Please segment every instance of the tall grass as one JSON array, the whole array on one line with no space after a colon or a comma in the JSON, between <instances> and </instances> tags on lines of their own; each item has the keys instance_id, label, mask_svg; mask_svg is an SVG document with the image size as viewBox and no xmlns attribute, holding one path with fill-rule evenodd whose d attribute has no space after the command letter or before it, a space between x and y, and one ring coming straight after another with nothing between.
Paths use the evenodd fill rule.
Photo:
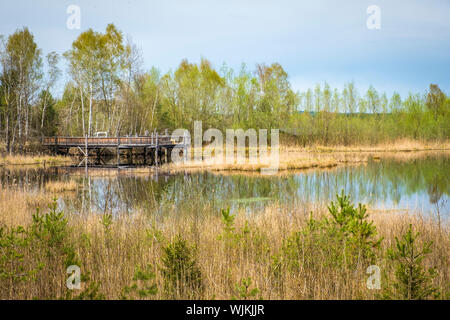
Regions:
<instances>
[{"instance_id":1,"label":"tall grass","mask_svg":"<svg viewBox=\"0 0 450 320\"><path fill-rule=\"evenodd\" d=\"M394 158L400 160L414 158L433 153L446 154L450 151L450 142L435 143L429 142L421 142L410 140L399 140L392 143L387 143L375 145L335 146L316 145L305 147L299 145L286 143L281 145L279 151L279 162L277 168L278 171L283 171L302 170L314 168L330 168L342 165L348 165L354 163L364 163L369 161L369 159ZM258 157L254 158L250 158L249 148L243 148L244 150L235 147L235 158L233 162L229 163L226 161L225 154L226 147L224 146L223 158L217 159L212 159L206 158L201 161L189 161L185 162L169 163L162 166L162 170L175 171L216 171L225 172L229 171L252 172L260 172L262 168L266 168L273 164L269 161L261 161ZM195 153L213 154L214 147L205 146L200 150L192 148L191 155ZM239 157L239 151L246 155L243 157ZM257 148L253 153L258 154Z\"/></svg>"},{"instance_id":2,"label":"tall grass","mask_svg":"<svg viewBox=\"0 0 450 320\"><path fill-rule=\"evenodd\" d=\"M7 155L0 157L0 165L51 165L68 163L72 162L71 157L57 155L53 156L47 155L22 155L18 154L12 155L7 154Z\"/></svg>"},{"instance_id":3,"label":"tall grass","mask_svg":"<svg viewBox=\"0 0 450 320\"><path fill-rule=\"evenodd\" d=\"M70 191L75 191L77 187L77 183L73 180L68 180L70 181L52 181L48 182L45 186L45 190L48 192L52 193L56 193Z\"/></svg>"},{"instance_id":4,"label":"tall grass","mask_svg":"<svg viewBox=\"0 0 450 320\"><path fill-rule=\"evenodd\" d=\"M25 206L21 194L3 190L0 194L3 200L12 196L8 206L0 207L0 224L3 229L0 239L0 299L94 298L201 299L260 298L269 299L379 299L380 290L368 290L366 268L371 264L377 264L382 270L382 286L391 287L395 279L395 266L387 257L387 250L395 245L395 238L405 233L410 223L419 232L418 245L432 240L432 252L424 258L424 267L435 267L438 275L431 280L441 298L448 298L450 278L449 260L450 234L448 225L440 227L430 219L416 215L370 212L365 220L372 221L376 230L373 239L382 241L366 255L351 237L343 236L347 231L332 223L334 217L326 207L311 204L295 207L275 203L258 214L250 216L243 210L232 214L224 210L220 216L207 205L201 208L194 206L185 208L182 216L175 213L163 216L144 211L126 215L79 215L69 212L61 213L55 206L31 218L31 206ZM82 290L68 290L66 286L66 267L70 264L80 265L82 275ZM10 214L17 214L15 220L8 219ZM319 225L330 225L323 230ZM340 243L349 244L342 247Z\"/></svg>"}]
</instances>

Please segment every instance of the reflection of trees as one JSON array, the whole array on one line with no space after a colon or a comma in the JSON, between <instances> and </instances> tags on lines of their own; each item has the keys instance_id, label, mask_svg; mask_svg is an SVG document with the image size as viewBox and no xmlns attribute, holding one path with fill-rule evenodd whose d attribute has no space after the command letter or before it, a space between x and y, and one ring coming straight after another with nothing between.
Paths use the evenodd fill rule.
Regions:
<instances>
[{"instance_id":1,"label":"reflection of trees","mask_svg":"<svg viewBox=\"0 0 450 320\"><path fill-rule=\"evenodd\" d=\"M427 189L430 200L430 203L436 204L439 201L443 194L443 192L440 188L440 184L438 183L438 179L435 177L434 181L429 184L428 189Z\"/></svg>"},{"instance_id":2,"label":"reflection of trees","mask_svg":"<svg viewBox=\"0 0 450 320\"><path fill-rule=\"evenodd\" d=\"M147 209L153 207L155 203L159 200L161 191L163 188L163 181L152 180L153 177L122 176L114 177L91 177L87 176L81 178L84 187L80 192L77 203L72 204L75 206L85 211L92 211L106 213L126 213L141 208Z\"/></svg>"},{"instance_id":3,"label":"reflection of trees","mask_svg":"<svg viewBox=\"0 0 450 320\"><path fill-rule=\"evenodd\" d=\"M407 198L414 194L427 194L431 204L437 204L444 195L449 195L450 158L444 156L415 159L409 162L387 161L371 162L364 166L338 168L334 170L324 170L310 171L293 175L268 177L240 175L217 175L209 173L182 174L171 176L138 176L122 175L109 177L69 176L62 170L41 168L13 171L0 168L0 180L2 187L9 186L13 184L26 190L37 188L43 188L49 180L76 179L79 186L76 198L63 196L66 209L74 212L85 211L93 211L103 213L131 212L137 209L158 215L174 214L179 215L190 215L195 219L205 212L219 212L220 208L244 206L255 208L263 207L268 201L252 202L243 202L229 201L235 199L262 198L270 198L289 204L296 205L300 202L328 202L342 189L348 194L352 195L353 200L373 204L387 201L400 202L403 196Z\"/></svg>"},{"instance_id":4,"label":"reflection of trees","mask_svg":"<svg viewBox=\"0 0 450 320\"><path fill-rule=\"evenodd\" d=\"M90 195L91 206L94 210L102 212L128 212L136 208L161 215L171 214L180 215L191 215L196 218L203 212L218 212L220 208L242 206L263 207L267 202L240 203L229 200L234 199L261 198L277 199L282 202L294 204L299 201L312 202L327 202L343 189L348 194L352 195L353 200L373 204L388 201L399 203L403 196L407 198L414 194L428 193L431 204L437 202L444 194L448 195L449 158L442 157L417 159L412 162L385 161L369 163L365 166L336 168L336 170L324 171L320 170L279 177L267 177L240 175L218 175L207 173L201 173L163 177L122 176L111 178L92 178L90 194L85 191L85 196Z\"/></svg>"},{"instance_id":5,"label":"reflection of trees","mask_svg":"<svg viewBox=\"0 0 450 320\"><path fill-rule=\"evenodd\" d=\"M392 161L386 165L383 174L389 182L396 181L403 186L403 194L410 195L414 193L427 192L431 203L437 202L443 194L449 195L449 182L448 178L450 173L450 157L440 156L442 157L433 157L414 159L413 164L406 162L398 162Z\"/></svg>"},{"instance_id":6,"label":"reflection of trees","mask_svg":"<svg viewBox=\"0 0 450 320\"><path fill-rule=\"evenodd\" d=\"M369 201L370 203L381 202L389 199L397 203L401 200L401 197L408 197L415 193L419 194L424 192L428 193L431 203L438 201L444 194L449 195L448 175L450 174L449 157L441 157L418 158L412 162L386 161L369 163L365 166L355 167L347 167L339 168L334 171L317 171L310 173L301 174L298 179L302 182L300 188L300 193L305 194L313 195L315 200L333 199L335 193L343 189L347 194L351 194L354 199L360 199Z\"/></svg>"},{"instance_id":7,"label":"reflection of trees","mask_svg":"<svg viewBox=\"0 0 450 320\"><path fill-rule=\"evenodd\" d=\"M293 176L286 178L267 178L240 176L224 176L207 173L198 173L190 175L162 176L158 178L150 176L131 176L80 178L83 186L76 201L72 203L74 209L86 211L107 212L129 212L136 209L159 214L189 214L196 215L205 208L209 208L217 212L222 208L233 205L229 199L255 198L281 198L280 194L285 196L285 200L296 197L296 190L298 190L298 183Z\"/></svg>"},{"instance_id":8,"label":"reflection of trees","mask_svg":"<svg viewBox=\"0 0 450 320\"><path fill-rule=\"evenodd\" d=\"M59 180L66 177L58 177L58 171L54 168L45 169L40 167L31 167L3 168L0 167L0 186L3 188L12 187L27 191L38 190L44 187L46 183L50 181Z\"/></svg>"}]
</instances>

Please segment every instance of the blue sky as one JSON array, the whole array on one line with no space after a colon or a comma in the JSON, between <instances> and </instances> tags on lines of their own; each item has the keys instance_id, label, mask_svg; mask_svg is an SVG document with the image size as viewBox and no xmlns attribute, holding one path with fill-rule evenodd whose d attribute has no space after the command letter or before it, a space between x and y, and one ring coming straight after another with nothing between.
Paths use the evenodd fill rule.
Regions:
<instances>
[{"instance_id":1,"label":"blue sky","mask_svg":"<svg viewBox=\"0 0 450 320\"><path fill-rule=\"evenodd\" d=\"M344 83L354 80L361 93L372 83L378 91L385 91L390 95L395 89L404 97L409 91L423 93L427 90L429 83L437 83L445 92L450 93L450 0L364 0L266 1L262 0L192 1L164 1L112 0L98 1L16 0L3 2L0 14L0 34L9 35L18 28L27 26L35 36L36 41L45 54L51 51L62 53L70 48L72 41L82 32L89 28L103 32L107 24L112 22L142 50L145 70L156 65L163 73L176 68L182 59L197 62L203 57L208 58L217 69L224 63L237 70L244 61L252 70L257 63L279 62L289 74L293 89L304 90L326 81L333 87L342 88ZM81 8L81 30L69 30L66 26L67 15L66 10L71 3ZM365 24L368 17L366 10L369 5L378 5L381 10L381 30L369 30Z\"/></svg>"}]
</instances>

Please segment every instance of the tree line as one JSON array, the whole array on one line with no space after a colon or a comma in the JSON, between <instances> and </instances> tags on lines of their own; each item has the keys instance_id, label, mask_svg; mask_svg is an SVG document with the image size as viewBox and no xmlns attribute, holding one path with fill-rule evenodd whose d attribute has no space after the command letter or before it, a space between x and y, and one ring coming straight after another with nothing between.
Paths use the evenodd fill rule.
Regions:
<instances>
[{"instance_id":1,"label":"tree line","mask_svg":"<svg viewBox=\"0 0 450 320\"><path fill-rule=\"evenodd\" d=\"M0 137L6 152L25 152L41 137L54 135L77 136L92 135L98 131L107 131L109 135L143 135L154 130L185 128L192 130L194 120L202 120L204 128L278 128L304 145L313 143L336 144L375 143L404 138L427 140L443 140L449 137L449 122L450 98L434 83L425 95L411 93L403 100L397 92L390 97L370 86L366 93L359 93L354 82L347 83L343 90L332 88L325 82L303 92L294 92L283 67L277 63L256 65L253 71L244 64L236 71L226 65L216 69L203 57L199 64L183 60L175 70L162 74L156 67L144 71L142 54L135 44L113 25L109 24L104 32L97 32L90 29L82 33L62 56L52 52L43 57L32 33L25 27L6 37L0 35ZM56 85L63 72L60 67L62 61L66 62L68 78L61 97L56 97L54 93Z\"/></svg>"}]
</instances>

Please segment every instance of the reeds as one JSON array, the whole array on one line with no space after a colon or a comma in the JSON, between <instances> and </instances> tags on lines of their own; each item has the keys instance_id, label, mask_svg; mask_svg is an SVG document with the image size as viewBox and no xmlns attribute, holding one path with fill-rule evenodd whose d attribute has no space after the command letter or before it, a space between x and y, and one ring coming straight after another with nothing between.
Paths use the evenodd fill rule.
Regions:
<instances>
[{"instance_id":1,"label":"reeds","mask_svg":"<svg viewBox=\"0 0 450 320\"><path fill-rule=\"evenodd\" d=\"M69 180L67 181L52 181L48 182L45 186L45 190L50 193L57 193L70 191L74 191L77 189L77 185L75 181L73 180Z\"/></svg>"},{"instance_id":2,"label":"reeds","mask_svg":"<svg viewBox=\"0 0 450 320\"><path fill-rule=\"evenodd\" d=\"M249 148L243 148L242 153L246 155L238 158L239 150L235 148L236 157L232 163L227 162L225 156L217 161L191 161L166 164L162 166L162 170L174 172L182 171L197 172L195 171L240 172L260 172L264 169L274 164L278 172L296 170L303 170L317 168L330 168L342 165L365 163L372 159L377 160L384 158L392 158L400 160L406 160L437 152L441 154L450 152L450 145L448 142L442 143L422 143L417 141L401 140L395 143L370 146L357 146L353 147L345 146L316 146L302 147L294 145L284 145L280 146L278 163L272 163L270 161L261 161L255 158L251 159L249 156ZM209 154L212 153L209 147L203 147L201 152ZM191 154L201 151L192 148Z\"/></svg>"},{"instance_id":3,"label":"reeds","mask_svg":"<svg viewBox=\"0 0 450 320\"><path fill-rule=\"evenodd\" d=\"M57 155L53 156L47 155L20 155L7 155L0 158L0 165L53 165L58 164L71 163L72 161L70 157Z\"/></svg>"},{"instance_id":4,"label":"reeds","mask_svg":"<svg viewBox=\"0 0 450 320\"><path fill-rule=\"evenodd\" d=\"M0 279L0 299L60 298L75 297L94 284L98 285L99 297L110 299L120 298L125 287L130 286L136 269L148 266L155 276L153 280L157 288L157 294L145 297L152 299L219 299L242 298L237 287L243 279L250 278L253 287L258 289L258 294L252 298L275 299L375 299L379 291L366 288L366 264L357 268L343 267L334 267L326 250L309 251L298 263L299 269L291 270L287 261L282 256L286 242L294 234L305 229L311 216L316 219L330 216L325 206L312 203L300 204L294 206L275 203L262 211L251 215L243 209L236 212L231 228L227 227L222 216L207 205L187 207L172 214L162 216L154 212L144 211L108 217L100 214L79 215L72 212L64 213L68 220L68 234L64 239L66 245L74 248L82 273L86 278L82 285L82 290L69 290L65 287L67 276L65 269L64 258L48 258L45 253L48 248L36 246L25 250L22 263L25 270L33 267L37 255L45 264L43 270L37 272L33 280L12 282ZM386 250L394 244L394 239L402 234L410 224L421 233L420 241L433 241L432 252L425 260L426 267L436 267L437 276L433 281L444 299L448 293L450 277L449 264L450 231L447 225L440 227L431 220L419 215L377 212L370 212L369 219L374 221L379 237L384 237L373 261L388 277L381 278L388 287L393 271L385 256ZM166 292L167 280L162 269L163 250L179 235L196 249L192 257L200 269L203 289L190 295ZM0 223L20 225L30 228L32 208L24 203L24 194L7 190L1 190ZM13 222L6 218L15 216Z\"/></svg>"}]
</instances>

